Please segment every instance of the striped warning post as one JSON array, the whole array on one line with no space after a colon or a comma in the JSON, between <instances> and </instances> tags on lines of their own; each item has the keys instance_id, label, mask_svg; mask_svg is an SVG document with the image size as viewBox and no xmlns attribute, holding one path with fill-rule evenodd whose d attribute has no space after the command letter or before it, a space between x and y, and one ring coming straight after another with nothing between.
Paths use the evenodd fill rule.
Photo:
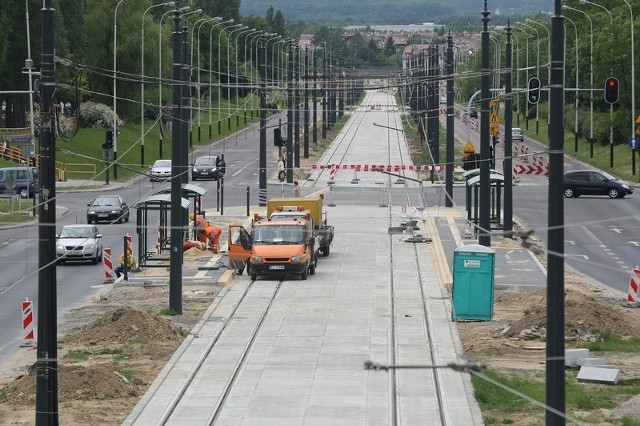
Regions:
<instances>
[{"instance_id":1,"label":"striped warning post","mask_svg":"<svg viewBox=\"0 0 640 426\"><path fill-rule=\"evenodd\" d=\"M112 249L104 247L103 256L103 263L105 274L105 278L104 283L110 283L114 281L114 273L112 259Z\"/></svg>"},{"instance_id":2,"label":"striped warning post","mask_svg":"<svg viewBox=\"0 0 640 426\"><path fill-rule=\"evenodd\" d=\"M160 219L158 219L157 233L156 240L156 254L160 254L161 253L162 243L162 237L161 232Z\"/></svg>"},{"instance_id":3,"label":"striped warning post","mask_svg":"<svg viewBox=\"0 0 640 426\"><path fill-rule=\"evenodd\" d=\"M22 327L23 331L24 341L21 346L32 346L34 341L34 325L33 306L33 302L26 299L21 303L22 309Z\"/></svg>"},{"instance_id":4,"label":"striped warning post","mask_svg":"<svg viewBox=\"0 0 640 426\"><path fill-rule=\"evenodd\" d=\"M335 179L335 176L339 167L339 165L332 164L330 168L330 183L333 183Z\"/></svg>"},{"instance_id":5,"label":"striped warning post","mask_svg":"<svg viewBox=\"0 0 640 426\"><path fill-rule=\"evenodd\" d=\"M627 298L627 302L632 304L636 304L638 300L638 296L640 277L640 269L637 268L633 269L633 273L630 278L629 287Z\"/></svg>"}]
</instances>

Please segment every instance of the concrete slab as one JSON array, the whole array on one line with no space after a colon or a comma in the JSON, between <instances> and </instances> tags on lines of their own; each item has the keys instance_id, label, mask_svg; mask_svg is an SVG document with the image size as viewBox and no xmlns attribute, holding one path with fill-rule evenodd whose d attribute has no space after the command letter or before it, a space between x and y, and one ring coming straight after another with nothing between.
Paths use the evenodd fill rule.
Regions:
<instances>
[{"instance_id":1,"label":"concrete slab","mask_svg":"<svg viewBox=\"0 0 640 426\"><path fill-rule=\"evenodd\" d=\"M592 382L617 385L620 377L620 372L618 368L614 368L590 367L584 366L580 369L577 377L578 381L588 382Z\"/></svg>"}]
</instances>

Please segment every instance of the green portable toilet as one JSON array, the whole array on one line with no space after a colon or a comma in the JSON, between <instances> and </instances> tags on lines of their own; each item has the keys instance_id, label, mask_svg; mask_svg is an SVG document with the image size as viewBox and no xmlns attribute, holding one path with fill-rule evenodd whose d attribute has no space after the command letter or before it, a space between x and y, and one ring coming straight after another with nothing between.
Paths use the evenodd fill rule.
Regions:
<instances>
[{"instance_id":1,"label":"green portable toilet","mask_svg":"<svg viewBox=\"0 0 640 426\"><path fill-rule=\"evenodd\" d=\"M489 247L475 244L458 247L454 252L453 268L452 305L452 320L491 320L493 316L494 295L495 251Z\"/></svg>"}]
</instances>

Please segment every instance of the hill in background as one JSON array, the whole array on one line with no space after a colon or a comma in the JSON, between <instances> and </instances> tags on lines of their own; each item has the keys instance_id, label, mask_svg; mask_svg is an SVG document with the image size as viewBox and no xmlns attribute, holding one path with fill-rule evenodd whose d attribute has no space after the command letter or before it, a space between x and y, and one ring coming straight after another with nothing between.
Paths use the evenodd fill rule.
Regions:
<instances>
[{"instance_id":1,"label":"hill in background","mask_svg":"<svg viewBox=\"0 0 640 426\"><path fill-rule=\"evenodd\" d=\"M479 21L484 4L483 0L449 0L445 2L432 0L325 0L321 1L313 0L242 0L240 11L241 15L246 16L252 15L264 16L269 7L282 11L286 20L316 22L320 22L326 25L337 24L343 25L364 24L405 24L429 22L438 22L439 18L450 16L478 16ZM510 0L488 0L488 7L491 15L510 16L532 15L542 10L553 11L554 2L550 0L530 0L526 2L514 2Z\"/></svg>"}]
</instances>

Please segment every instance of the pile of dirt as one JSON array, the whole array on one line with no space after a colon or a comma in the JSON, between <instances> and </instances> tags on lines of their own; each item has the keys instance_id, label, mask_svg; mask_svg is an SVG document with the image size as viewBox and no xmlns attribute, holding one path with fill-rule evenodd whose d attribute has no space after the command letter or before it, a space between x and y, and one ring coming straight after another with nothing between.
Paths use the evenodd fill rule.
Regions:
<instances>
[{"instance_id":1,"label":"pile of dirt","mask_svg":"<svg viewBox=\"0 0 640 426\"><path fill-rule=\"evenodd\" d=\"M574 290L568 289L565 293L565 302L564 306L565 318L565 336L566 340L593 341L607 332L617 337L624 338L634 335L640 328L640 319L635 311L598 300L593 296ZM546 298L546 290L540 290L529 292L525 298L530 302L536 302L528 307L525 315L500 333L504 337L531 340L536 339L545 341L546 335L547 317Z\"/></svg>"}]
</instances>

